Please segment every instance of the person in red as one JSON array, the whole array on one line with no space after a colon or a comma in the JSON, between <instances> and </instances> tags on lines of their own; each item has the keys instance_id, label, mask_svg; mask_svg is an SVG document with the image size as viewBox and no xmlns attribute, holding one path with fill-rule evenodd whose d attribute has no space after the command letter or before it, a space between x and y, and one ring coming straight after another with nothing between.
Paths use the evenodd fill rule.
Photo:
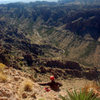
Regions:
<instances>
[{"instance_id":1,"label":"person in red","mask_svg":"<svg viewBox=\"0 0 100 100\"><path fill-rule=\"evenodd\" d=\"M55 82L55 77L54 76L50 76L50 78L51 82L45 83L39 83L39 85L45 86L47 86L45 85L50 86L51 89L55 91L60 91L59 87L63 86L62 85L61 83L57 82Z\"/></svg>"}]
</instances>

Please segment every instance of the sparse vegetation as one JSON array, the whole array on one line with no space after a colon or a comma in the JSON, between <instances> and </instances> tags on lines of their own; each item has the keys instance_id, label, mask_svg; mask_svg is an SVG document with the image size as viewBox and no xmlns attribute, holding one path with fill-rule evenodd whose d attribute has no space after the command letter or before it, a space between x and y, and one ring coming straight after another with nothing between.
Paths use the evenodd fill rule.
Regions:
<instances>
[{"instance_id":1,"label":"sparse vegetation","mask_svg":"<svg viewBox=\"0 0 100 100\"><path fill-rule=\"evenodd\" d=\"M100 70L97 70L98 66L100 66L100 60L99 62L100 52L99 54L100 48L100 6L94 5L89 4L85 6L84 4L80 5L78 1L88 1L86 0L67 0L72 1L70 5L61 3L47 2L43 1L43 2L20 3L0 4L0 63L0 79L0 97L1 95L1 88L3 88L2 94L9 92L11 95L13 97L18 95L20 97L27 100L32 99L42 100L46 99L50 96L52 96L48 99L53 99L57 100L59 93L64 94L66 88L70 90L74 88L78 89L85 85L85 81L90 82L95 79L96 81L98 78L98 73L100 73ZM97 86L87 86L80 91L67 92L68 96L60 96L61 100L100 100L97 96L100 89L100 82L98 81ZM61 91L58 93L52 90L53 89L51 85L54 85L54 88L56 88L55 84L50 83L50 82L49 77L51 74L55 76L55 79L62 84L62 87L57 90ZM44 90L47 87L40 86L38 82L43 82L47 84L51 84L50 87L50 92ZM80 63L86 65L84 68ZM5 68L5 64L10 68ZM7 99L11 98L9 94ZM93 69L91 67L97 67ZM22 74L21 71L25 71ZM28 76L26 73L29 72ZM74 1L76 2L74 6ZM68 1L66 0L62 0L63 1ZM68 85L66 86L66 82ZM47 83L48 79L49 82ZM32 82L35 81L36 83ZM100 1L96 0L94 1ZM81 81L82 78L82 83Z\"/></svg>"},{"instance_id":2,"label":"sparse vegetation","mask_svg":"<svg viewBox=\"0 0 100 100\"><path fill-rule=\"evenodd\" d=\"M67 91L68 95L69 96L61 96L60 94L60 98L63 100L100 100L100 97L97 97L100 95L100 91L98 90L100 90L100 86L99 86L94 82L90 84L86 84L88 85L84 86L84 88L83 88L79 91L73 90L75 91L71 92Z\"/></svg>"},{"instance_id":3,"label":"sparse vegetation","mask_svg":"<svg viewBox=\"0 0 100 100\"><path fill-rule=\"evenodd\" d=\"M4 72L3 71L5 67L6 66L2 63L0 63L0 72Z\"/></svg>"},{"instance_id":4,"label":"sparse vegetation","mask_svg":"<svg viewBox=\"0 0 100 100\"><path fill-rule=\"evenodd\" d=\"M41 33L41 31L43 28L43 26L41 26L38 28L38 32Z\"/></svg>"},{"instance_id":5,"label":"sparse vegetation","mask_svg":"<svg viewBox=\"0 0 100 100\"><path fill-rule=\"evenodd\" d=\"M5 65L2 63L0 63L0 81L2 82L6 82L7 81L7 77L4 73L4 71Z\"/></svg>"},{"instance_id":6,"label":"sparse vegetation","mask_svg":"<svg viewBox=\"0 0 100 100\"><path fill-rule=\"evenodd\" d=\"M96 44L97 46L96 42L93 42L89 44L86 48L84 54L83 54L79 57L83 57L81 58L89 56L92 52L93 54L96 48Z\"/></svg>"},{"instance_id":7,"label":"sparse vegetation","mask_svg":"<svg viewBox=\"0 0 100 100\"><path fill-rule=\"evenodd\" d=\"M69 52L66 48L65 53L65 55L68 56Z\"/></svg>"},{"instance_id":8,"label":"sparse vegetation","mask_svg":"<svg viewBox=\"0 0 100 100\"><path fill-rule=\"evenodd\" d=\"M9 61L9 66L11 65L10 64L17 67L19 65L16 63L20 63L19 57L24 53L28 52L28 54L37 55L35 56L40 55L43 57L52 57L65 56L65 55L71 59L72 60L78 58L77 61L81 58L82 61L89 63L86 59L90 59L92 64L94 61L87 57L93 55L94 57L96 46L100 45L99 41L97 44L97 41L100 36L99 23L100 23L99 18L100 15L99 12L100 7L94 6L90 6L88 5L87 7L83 6L77 7L79 6L70 5L68 6L55 4L49 3L49 2L44 5L48 8L46 9L43 7L44 3L20 4L21 3L15 4L7 4L6 6L2 5L0 5L0 11L1 9L0 16L0 31L1 29L0 36L0 43L4 49L4 50L8 50L1 56L0 54L0 58L2 62L8 64ZM61 50L65 50L65 54L58 52L53 48L49 49L45 49L44 47L40 46L45 44L49 45L52 47L53 45L60 49ZM89 34L92 38L91 42L86 39L84 39L85 34L86 35ZM22 61L23 66L24 66L26 62L24 58ZM39 34L38 33L35 39L35 33L35 29ZM83 44L88 43L91 44L88 46ZM81 45L84 45L82 46L87 49L82 49ZM34 45L32 44L36 43L39 45ZM97 61L96 65L98 65L99 61ZM13 64L12 63L16 61L18 62ZM10 56L13 55L14 59ZM77 30L79 30L79 33L77 33ZM5 10L6 8L6 12L5 14ZM76 52L81 51L78 53ZM99 59L98 56L97 59ZM73 12L73 17L72 15ZM20 54L19 52L20 49Z\"/></svg>"},{"instance_id":9,"label":"sparse vegetation","mask_svg":"<svg viewBox=\"0 0 100 100\"><path fill-rule=\"evenodd\" d=\"M67 94L68 92L68 96L64 97L65 96L61 96L59 97L63 100L100 100L100 98L97 98L97 95L93 95L93 92L91 91L87 93L84 91L76 92L76 90L73 91L75 92L69 92L68 90Z\"/></svg>"},{"instance_id":10,"label":"sparse vegetation","mask_svg":"<svg viewBox=\"0 0 100 100\"><path fill-rule=\"evenodd\" d=\"M34 76L34 78L37 78L37 73L35 73Z\"/></svg>"},{"instance_id":11,"label":"sparse vegetation","mask_svg":"<svg viewBox=\"0 0 100 100\"><path fill-rule=\"evenodd\" d=\"M99 92L100 88L100 87L97 83L93 82L92 84L87 84L83 89L82 87L82 91L85 91L83 92L88 93L92 91L92 95L94 96L95 94L96 96L100 95L100 90ZM99 99L100 99L100 98L99 97Z\"/></svg>"},{"instance_id":12,"label":"sparse vegetation","mask_svg":"<svg viewBox=\"0 0 100 100\"><path fill-rule=\"evenodd\" d=\"M33 86L33 82L31 80L27 80L23 82L23 87L25 92L26 91L28 92L32 91Z\"/></svg>"},{"instance_id":13,"label":"sparse vegetation","mask_svg":"<svg viewBox=\"0 0 100 100\"><path fill-rule=\"evenodd\" d=\"M47 30L46 33L47 34L49 35L52 34L53 30L54 32L54 28L51 28Z\"/></svg>"},{"instance_id":14,"label":"sparse vegetation","mask_svg":"<svg viewBox=\"0 0 100 100\"><path fill-rule=\"evenodd\" d=\"M0 81L2 82L6 82L7 80L7 76L1 72L0 73Z\"/></svg>"}]
</instances>

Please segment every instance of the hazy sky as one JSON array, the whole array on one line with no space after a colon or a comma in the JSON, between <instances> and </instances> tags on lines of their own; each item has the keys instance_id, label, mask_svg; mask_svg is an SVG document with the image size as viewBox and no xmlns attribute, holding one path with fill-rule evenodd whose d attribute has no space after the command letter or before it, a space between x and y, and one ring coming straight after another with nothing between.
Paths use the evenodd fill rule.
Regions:
<instances>
[{"instance_id":1,"label":"hazy sky","mask_svg":"<svg viewBox=\"0 0 100 100\"><path fill-rule=\"evenodd\" d=\"M34 1L32 2L37 1L48 1L52 2L53 1L58 1L56 0L0 0L0 3L13 2L29 2Z\"/></svg>"}]
</instances>

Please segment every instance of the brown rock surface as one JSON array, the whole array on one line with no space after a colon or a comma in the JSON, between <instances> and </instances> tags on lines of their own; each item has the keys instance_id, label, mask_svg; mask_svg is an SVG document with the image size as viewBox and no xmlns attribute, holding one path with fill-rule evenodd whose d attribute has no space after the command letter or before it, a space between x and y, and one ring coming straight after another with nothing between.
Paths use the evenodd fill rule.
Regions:
<instances>
[{"instance_id":1,"label":"brown rock surface","mask_svg":"<svg viewBox=\"0 0 100 100\"><path fill-rule=\"evenodd\" d=\"M49 92L45 91L46 86L41 86L32 79L31 78L32 76L31 75L24 72L22 72L19 70L17 70L13 68L8 68L8 67L4 69L4 72L7 76L7 81L4 83L0 83L0 100L38 100L43 98L45 100L60 100L59 95L63 95L63 96L67 94L66 92L66 88L68 90L78 89L77 90L84 87L87 83L91 83L93 82L85 79L80 78L79 80L79 78L67 79L66 80L60 79L55 80L59 82L64 86L60 87L60 91L57 92L50 89L50 91ZM30 82L28 83L30 87L33 90L31 91L26 91L24 90L25 84L26 81ZM49 76L43 77L41 75L41 78L43 82L47 82L46 77L47 77ZM56 71L59 72L59 70Z\"/></svg>"}]
</instances>

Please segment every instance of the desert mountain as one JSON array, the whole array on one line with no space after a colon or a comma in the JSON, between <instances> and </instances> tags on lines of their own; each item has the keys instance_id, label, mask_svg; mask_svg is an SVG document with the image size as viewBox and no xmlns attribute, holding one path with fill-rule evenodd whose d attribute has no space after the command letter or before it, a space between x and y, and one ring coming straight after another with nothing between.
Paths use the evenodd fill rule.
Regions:
<instances>
[{"instance_id":1,"label":"desert mountain","mask_svg":"<svg viewBox=\"0 0 100 100\"><path fill-rule=\"evenodd\" d=\"M100 3L100 1L98 0L58 0L59 3L69 3L74 4L72 3L77 4L96 4Z\"/></svg>"},{"instance_id":2,"label":"desert mountain","mask_svg":"<svg viewBox=\"0 0 100 100\"><path fill-rule=\"evenodd\" d=\"M57 3L47 2L36 2L34 3L13 3L4 5L0 5L0 44L2 49L4 49L0 53L0 60L4 62L4 59L13 61L13 59L17 59L18 62L21 60L21 62L23 65L27 62L26 56L30 57L31 60L28 62L28 66L29 65L33 64L33 59L38 59L38 55L41 59L44 58L51 59L51 58L63 60L69 60L76 61L84 65L100 67L100 61L99 63L100 58L100 28L100 6L98 5L82 5L70 4L66 5Z\"/></svg>"},{"instance_id":3,"label":"desert mountain","mask_svg":"<svg viewBox=\"0 0 100 100\"><path fill-rule=\"evenodd\" d=\"M90 0L63 0L58 2L44 2L46 1L41 2L21 3L17 3L1 4L0 7L0 100L57 100L61 100L58 95L67 96L66 89L72 93L74 89L78 92L85 87L88 82L89 86L85 88L90 92L91 86L93 91L93 95L95 94L100 97L100 87L98 84L100 76L100 6L99 1L95 0L90 2ZM51 86L42 86L41 84L47 82L51 85L49 77L54 74L54 79L63 85L59 87L59 91L55 91ZM96 84L93 84L95 80Z\"/></svg>"}]
</instances>

